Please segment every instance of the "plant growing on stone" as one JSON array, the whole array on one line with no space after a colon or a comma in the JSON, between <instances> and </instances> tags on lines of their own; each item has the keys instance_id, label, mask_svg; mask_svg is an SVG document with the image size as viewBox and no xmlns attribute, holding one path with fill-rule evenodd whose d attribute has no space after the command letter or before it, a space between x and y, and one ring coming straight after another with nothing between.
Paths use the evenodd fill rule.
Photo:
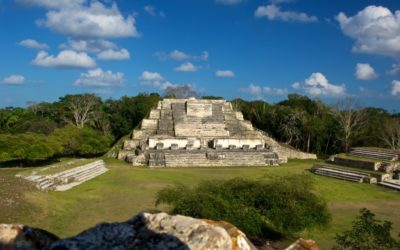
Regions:
<instances>
[{"instance_id":1,"label":"plant growing on stone","mask_svg":"<svg viewBox=\"0 0 400 250\"><path fill-rule=\"evenodd\" d=\"M311 192L311 182L308 176L297 175L289 177L270 180L252 180L237 178L225 181L205 181L193 188L178 184L160 190L157 195L156 204L166 203L172 206L170 213L187 215L193 217L227 221L235 225L242 230L250 237L254 239L274 239L292 235L305 229L327 225L330 219L330 215L325 202Z\"/></svg>"}]
</instances>

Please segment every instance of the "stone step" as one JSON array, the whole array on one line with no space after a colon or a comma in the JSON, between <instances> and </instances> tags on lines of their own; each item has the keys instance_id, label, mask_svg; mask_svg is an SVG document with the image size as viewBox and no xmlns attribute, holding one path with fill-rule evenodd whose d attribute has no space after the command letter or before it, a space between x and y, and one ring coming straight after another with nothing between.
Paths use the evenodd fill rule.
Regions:
<instances>
[{"instance_id":1,"label":"stone step","mask_svg":"<svg viewBox=\"0 0 400 250\"><path fill-rule=\"evenodd\" d=\"M324 166L326 165L320 166L317 165L312 167L313 170L320 169L325 169L334 170L334 171L350 173L362 176L370 176L370 174L368 173L363 172L354 170L339 168L337 168L329 166Z\"/></svg>"},{"instance_id":2,"label":"stone step","mask_svg":"<svg viewBox=\"0 0 400 250\"><path fill-rule=\"evenodd\" d=\"M106 168L99 171L95 172L90 175L86 176L87 177L77 182L73 182L68 184L62 185L58 185L56 188L55 186L55 191L65 191L70 189L78 185L82 184L82 183L95 178L95 177L99 176L108 171Z\"/></svg>"},{"instance_id":3,"label":"stone step","mask_svg":"<svg viewBox=\"0 0 400 250\"><path fill-rule=\"evenodd\" d=\"M79 167L78 167L68 170L56 174L50 175L54 178L58 177L63 178L68 177L75 174L76 173L92 169L97 167L100 165L104 165L104 162L101 160L97 160L99 161L92 162Z\"/></svg>"},{"instance_id":4,"label":"stone step","mask_svg":"<svg viewBox=\"0 0 400 250\"><path fill-rule=\"evenodd\" d=\"M398 190L400 190L400 181L398 180L386 180L382 182L378 182L378 184L386 187Z\"/></svg>"},{"instance_id":5,"label":"stone step","mask_svg":"<svg viewBox=\"0 0 400 250\"><path fill-rule=\"evenodd\" d=\"M345 171L337 170L328 169L324 168L320 168L315 171L330 173L335 174L345 175L350 177L361 178L365 177L365 175L357 174Z\"/></svg>"},{"instance_id":6,"label":"stone step","mask_svg":"<svg viewBox=\"0 0 400 250\"><path fill-rule=\"evenodd\" d=\"M345 174L341 174L330 172L326 172L318 170L317 171L316 169L315 174L323 176L335 178L345 180L357 182L362 182L362 178L353 176L349 176Z\"/></svg>"},{"instance_id":7,"label":"stone step","mask_svg":"<svg viewBox=\"0 0 400 250\"><path fill-rule=\"evenodd\" d=\"M92 173L97 171L106 169L104 165L100 166L99 166L95 168L92 168L88 170L82 171L73 175L67 177L72 177L79 180L80 179L85 177L86 176L91 174Z\"/></svg>"}]
</instances>

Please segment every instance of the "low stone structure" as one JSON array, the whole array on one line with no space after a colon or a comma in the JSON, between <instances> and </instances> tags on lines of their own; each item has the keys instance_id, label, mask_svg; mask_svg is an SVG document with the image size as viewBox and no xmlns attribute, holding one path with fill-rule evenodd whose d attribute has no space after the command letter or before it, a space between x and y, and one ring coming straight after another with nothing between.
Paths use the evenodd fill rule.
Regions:
<instances>
[{"instance_id":1,"label":"low stone structure","mask_svg":"<svg viewBox=\"0 0 400 250\"><path fill-rule=\"evenodd\" d=\"M394 150L372 147L358 147L354 148L351 148L349 154L344 154L332 155L327 162L335 164L337 167L328 166L318 167L313 167L312 171L316 174L327 176L340 179L351 180L359 182L364 182L368 183L379 184L383 186L400 190L400 183L399 179L400 175L400 163L399 158L400 152ZM350 170L347 168L354 168L355 170ZM368 177L362 177L362 175L366 176Z\"/></svg>"},{"instance_id":2,"label":"low stone structure","mask_svg":"<svg viewBox=\"0 0 400 250\"><path fill-rule=\"evenodd\" d=\"M276 165L287 162L288 158L316 159L316 155L304 153L282 145L271 138L264 132L255 129L249 121L245 121L241 112L233 110L231 103L224 100L199 100L191 98L188 99L165 99L159 102L157 108L152 109L148 117L142 121L139 129L133 130L131 138L123 143L123 147L118 154L119 159L126 160L136 165L147 165L151 167L180 167L203 166L257 166Z\"/></svg>"},{"instance_id":3,"label":"low stone structure","mask_svg":"<svg viewBox=\"0 0 400 250\"><path fill-rule=\"evenodd\" d=\"M54 174L44 175L38 173L27 176L23 176L17 175L17 176L25 179L34 183L38 189L45 191L64 191L68 190L72 188L96 177L108 171L105 164L103 160L98 160L93 162Z\"/></svg>"},{"instance_id":4,"label":"low stone structure","mask_svg":"<svg viewBox=\"0 0 400 250\"><path fill-rule=\"evenodd\" d=\"M61 239L47 231L22 225L18 225L0 224L0 249L15 250L40 250L44 249L53 250L59 249L78 250L90 249L103 250L113 249L128 250L151 250L155 249L194 250L219 249L224 250L256 250L256 248L250 241L245 234L233 225L223 221L217 221L198 219L180 215L172 216L165 213L152 214L146 213L142 213L125 222L116 223L101 223L78 234L78 235L65 239ZM319 250L318 245L314 241L300 239L288 247L287 250Z\"/></svg>"}]
</instances>

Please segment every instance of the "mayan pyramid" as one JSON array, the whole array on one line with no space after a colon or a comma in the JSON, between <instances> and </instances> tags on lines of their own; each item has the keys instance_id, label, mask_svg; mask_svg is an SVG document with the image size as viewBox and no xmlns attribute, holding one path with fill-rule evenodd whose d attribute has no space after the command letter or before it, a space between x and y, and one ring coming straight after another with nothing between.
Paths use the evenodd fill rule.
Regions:
<instances>
[{"instance_id":1,"label":"mayan pyramid","mask_svg":"<svg viewBox=\"0 0 400 250\"><path fill-rule=\"evenodd\" d=\"M130 139L125 141L122 149L118 154L118 158L131 162L135 165L147 165L151 167L179 167L232 166L261 166L276 165L287 162L288 158L299 158L303 159L316 158L314 154L303 153L281 145L262 131L255 129L250 122L243 119L242 113L233 110L231 103L224 100L200 100L193 98L187 99L165 99L159 102L156 109L152 109L148 117L141 122L139 129L134 129Z\"/></svg>"}]
</instances>

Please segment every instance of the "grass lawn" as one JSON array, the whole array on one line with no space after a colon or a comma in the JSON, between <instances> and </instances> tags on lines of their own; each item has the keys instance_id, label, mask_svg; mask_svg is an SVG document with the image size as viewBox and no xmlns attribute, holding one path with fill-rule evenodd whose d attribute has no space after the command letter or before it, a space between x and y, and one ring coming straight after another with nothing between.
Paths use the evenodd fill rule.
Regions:
<instances>
[{"instance_id":1,"label":"grass lawn","mask_svg":"<svg viewBox=\"0 0 400 250\"><path fill-rule=\"evenodd\" d=\"M110 171L92 180L65 192L40 192L35 190L32 185L12 176L22 169L0 169L0 211L8 211L0 214L0 223L21 223L46 229L62 237L71 236L102 221L121 221L126 220L142 211L168 210L166 207L155 207L154 202L156 192L167 185L179 182L190 185L196 185L200 180L217 179L226 179L235 177L260 178L269 178L304 173L311 176L315 181L314 190L327 201L333 218L330 228L318 229L302 232L301 237L314 239L321 245L322 249L330 249L334 242L333 238L335 234L350 228L351 222L358 213L359 209L366 207L376 214L379 220L391 220L394 224L394 231L396 235L400 232L400 193L374 185L362 184L338 180L311 174L308 170L316 161L292 161L279 167L247 167L225 168L185 168L155 169L134 167L116 160L107 160L107 165ZM1 202L7 199L8 202Z\"/></svg>"}]
</instances>

